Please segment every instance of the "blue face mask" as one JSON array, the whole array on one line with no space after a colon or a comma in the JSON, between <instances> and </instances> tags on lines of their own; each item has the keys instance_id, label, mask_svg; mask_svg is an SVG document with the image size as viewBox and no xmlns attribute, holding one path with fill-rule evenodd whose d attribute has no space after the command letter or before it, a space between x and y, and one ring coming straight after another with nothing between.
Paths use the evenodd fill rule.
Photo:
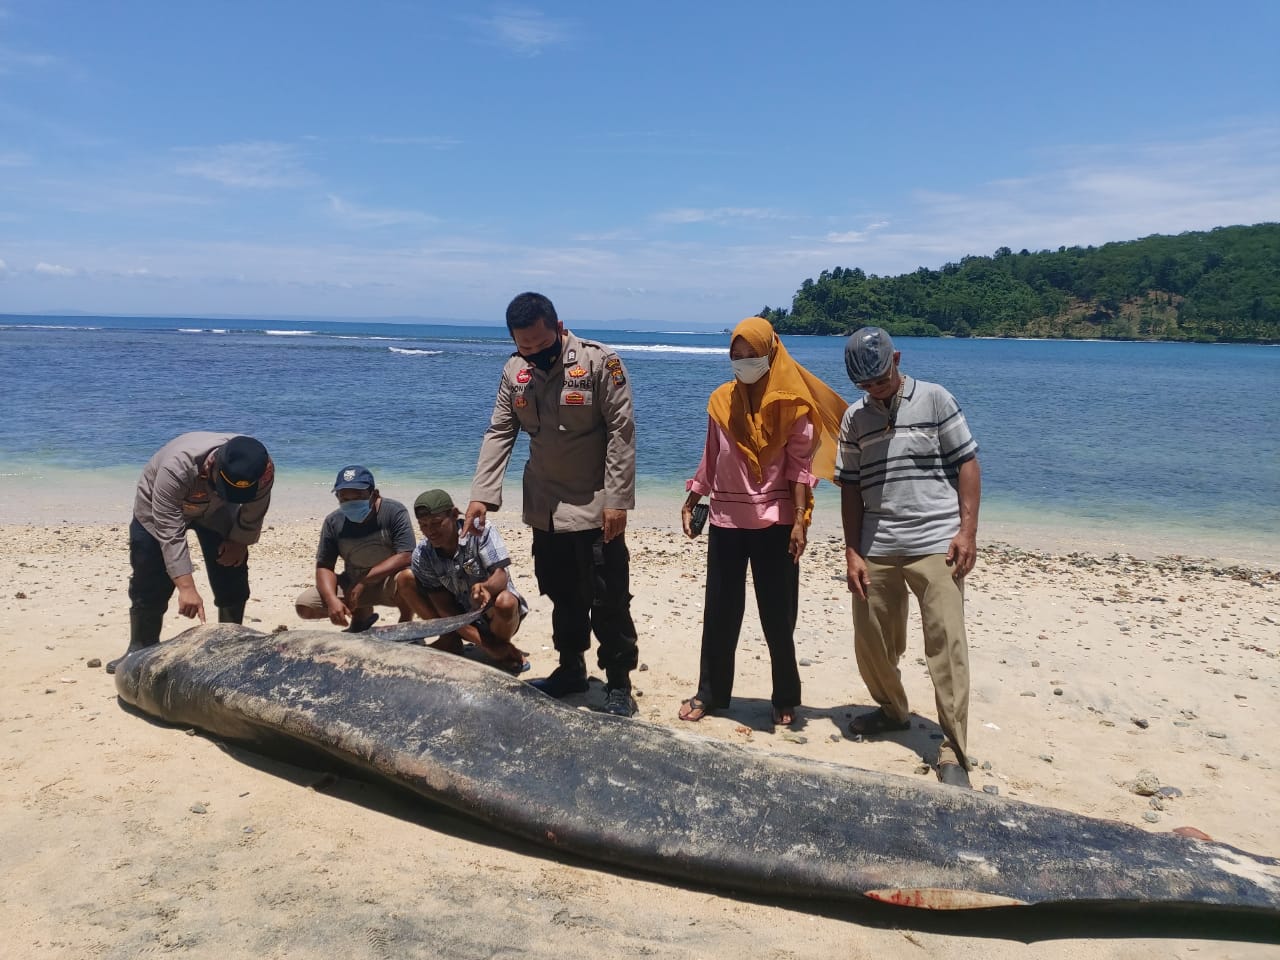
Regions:
<instances>
[{"instance_id":1,"label":"blue face mask","mask_svg":"<svg viewBox=\"0 0 1280 960\"><path fill-rule=\"evenodd\" d=\"M355 523L361 523L367 519L371 512L371 500L346 500L339 503L339 509L347 519Z\"/></svg>"}]
</instances>

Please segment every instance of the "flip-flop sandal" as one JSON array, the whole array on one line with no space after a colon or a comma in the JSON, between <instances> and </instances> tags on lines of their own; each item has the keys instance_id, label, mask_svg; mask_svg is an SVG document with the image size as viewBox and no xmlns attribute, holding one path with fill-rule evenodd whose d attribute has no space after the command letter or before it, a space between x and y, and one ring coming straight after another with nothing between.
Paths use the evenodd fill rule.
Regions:
<instances>
[{"instance_id":1,"label":"flip-flop sandal","mask_svg":"<svg viewBox=\"0 0 1280 960\"><path fill-rule=\"evenodd\" d=\"M710 711L708 705L696 697L692 697L683 701L678 716L680 720L691 722L697 722L704 718Z\"/></svg>"},{"instance_id":2,"label":"flip-flop sandal","mask_svg":"<svg viewBox=\"0 0 1280 960\"><path fill-rule=\"evenodd\" d=\"M857 717L849 724L849 734L856 736L876 736L884 733L905 731L911 728L911 720L895 721L887 715L881 707Z\"/></svg>"}]
</instances>

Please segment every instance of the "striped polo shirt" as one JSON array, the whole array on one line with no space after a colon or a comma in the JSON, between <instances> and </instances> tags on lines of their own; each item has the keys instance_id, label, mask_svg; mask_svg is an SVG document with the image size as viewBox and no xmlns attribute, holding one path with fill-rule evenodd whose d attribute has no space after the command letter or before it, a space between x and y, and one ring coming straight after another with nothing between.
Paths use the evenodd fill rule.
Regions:
<instances>
[{"instance_id":1,"label":"striped polo shirt","mask_svg":"<svg viewBox=\"0 0 1280 960\"><path fill-rule=\"evenodd\" d=\"M977 455L978 448L956 399L941 386L904 375L902 397L895 420L891 425L887 406L865 395L849 407L842 420L835 478L840 484L861 489L864 510L859 551L863 556L917 556L946 552L959 527L958 475L961 464Z\"/></svg>"},{"instance_id":2,"label":"striped polo shirt","mask_svg":"<svg viewBox=\"0 0 1280 960\"><path fill-rule=\"evenodd\" d=\"M527 615L528 605L517 589L509 569L511 561L509 553L496 528L491 524L486 524L479 533L460 537L456 554L449 556L434 548L427 539L422 539L415 548L411 560L411 566L418 584L424 590L444 590L452 595L464 612L472 608L470 592L473 585L486 581L498 567L508 569L507 589L517 598L521 616ZM459 518L458 525L461 532L463 522Z\"/></svg>"}]
</instances>

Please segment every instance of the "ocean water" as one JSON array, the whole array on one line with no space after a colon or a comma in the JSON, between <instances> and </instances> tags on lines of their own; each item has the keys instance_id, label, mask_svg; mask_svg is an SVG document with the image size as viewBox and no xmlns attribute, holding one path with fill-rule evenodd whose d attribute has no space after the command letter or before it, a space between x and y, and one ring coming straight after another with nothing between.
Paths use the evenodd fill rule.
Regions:
<instances>
[{"instance_id":1,"label":"ocean water","mask_svg":"<svg viewBox=\"0 0 1280 960\"><path fill-rule=\"evenodd\" d=\"M377 473L465 492L494 399L500 367L513 348L504 328L380 323L221 321L156 318L0 318L0 475L12 482L39 481L44 471L133 472L168 438L189 429L225 429L254 434L266 443L281 470L325 484L345 462L363 462ZM942 384L958 397L980 445L984 487L983 514L1056 523L1143 529L1280 545L1280 348L1240 345L901 338L904 371ZM625 361L636 400L639 484L643 495L669 491L677 502L701 452L707 394L729 376L727 334L580 330L615 347ZM843 371L843 338L787 338L793 356L851 401L858 395ZM508 474L508 488L517 491L525 445L520 442ZM820 490L820 507L835 509L836 494Z\"/></svg>"}]
</instances>

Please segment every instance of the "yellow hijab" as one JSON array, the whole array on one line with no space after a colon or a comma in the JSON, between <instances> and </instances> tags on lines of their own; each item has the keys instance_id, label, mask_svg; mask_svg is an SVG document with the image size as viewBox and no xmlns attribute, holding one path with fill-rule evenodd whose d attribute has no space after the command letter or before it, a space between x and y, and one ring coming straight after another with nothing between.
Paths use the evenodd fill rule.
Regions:
<instances>
[{"instance_id":1,"label":"yellow hijab","mask_svg":"<svg viewBox=\"0 0 1280 960\"><path fill-rule=\"evenodd\" d=\"M731 437L745 456L757 478L762 475L762 468L781 454L797 418L807 415L814 426L815 445L811 470L814 475L833 480L840 424L848 405L835 391L793 359L769 323L761 317L750 317L737 324L732 338L742 337L759 356L770 357L769 372L754 384L744 384L736 379L717 388L709 398L708 413Z\"/></svg>"}]
</instances>

